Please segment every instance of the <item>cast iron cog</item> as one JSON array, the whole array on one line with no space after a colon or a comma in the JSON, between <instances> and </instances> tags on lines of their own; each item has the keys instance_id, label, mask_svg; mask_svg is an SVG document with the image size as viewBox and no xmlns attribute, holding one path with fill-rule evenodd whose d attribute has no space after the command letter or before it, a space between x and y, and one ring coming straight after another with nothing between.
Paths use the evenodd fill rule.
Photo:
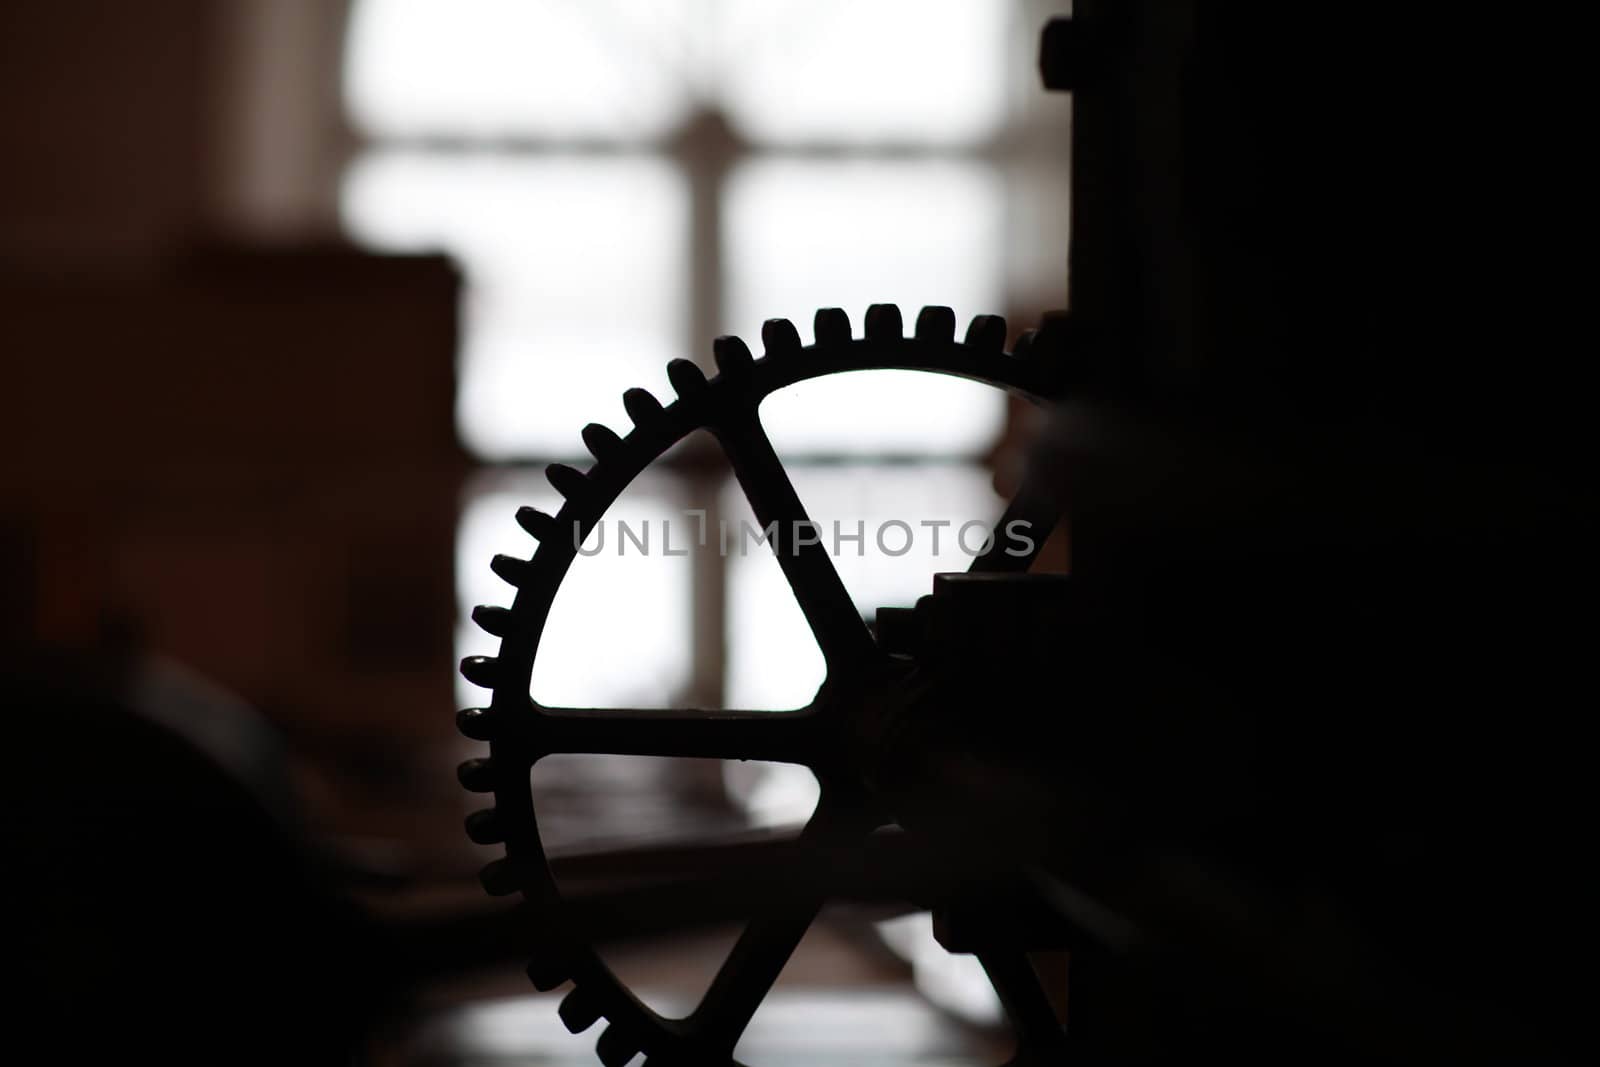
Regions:
<instances>
[{"instance_id":1,"label":"cast iron cog","mask_svg":"<svg viewBox=\"0 0 1600 1067\"><path fill-rule=\"evenodd\" d=\"M1034 331L1025 333L1010 356L1004 352L1006 324L999 316L977 316L959 343L949 307L924 307L909 338L896 305L869 307L863 338L853 337L847 313L835 307L816 312L814 345L805 346L789 320L771 319L763 326L764 357L757 359L737 336L713 343L718 373L709 379L691 360L673 360L667 369L678 398L664 406L645 389L627 390L623 403L635 426L625 437L593 423L581 435L596 461L588 472L553 463L546 476L566 501L555 516L523 507L517 520L539 543L530 560L497 555L490 567L517 590L511 606L475 608L474 622L501 641L498 656L466 658L460 668L467 681L493 692L488 707L460 711L457 725L468 738L488 742L491 755L463 763L458 776L467 790L494 795L495 806L468 817L467 831L473 842L505 845L505 857L485 867L480 878L491 895L523 894L534 914L546 917L529 977L541 992L574 983L558 1012L574 1034L606 1019L596 1052L606 1067L621 1067L642 1051L650 1064L735 1065L732 1050L824 900L750 922L696 1009L684 1019L666 1018L644 1005L560 916L563 902L543 852L530 786L531 767L546 754L586 753L764 760L808 765L822 786L822 798L800 838L821 852L848 851L884 820L872 813L855 770L839 754L835 729L862 688L882 681L886 659L852 603L823 546L794 538L795 524L810 521L760 422L757 408L766 395L802 380L853 370L902 369L954 375L1010 391L1040 405L1060 396L1060 366L1032 355ZM530 697L530 673L555 594L585 537L635 476L677 442L701 429L718 439L761 526L778 522L771 544L826 660L827 680L811 705L799 711L642 711L556 708L538 705ZM1059 1054L1061 1031L1023 954L978 954L1020 1034L1015 1064L1045 1062ZM999 522L1025 517L1039 530L1034 549L1057 517L1042 495L1025 481ZM1032 558L1001 553L998 532L972 569L1025 571Z\"/></svg>"}]
</instances>

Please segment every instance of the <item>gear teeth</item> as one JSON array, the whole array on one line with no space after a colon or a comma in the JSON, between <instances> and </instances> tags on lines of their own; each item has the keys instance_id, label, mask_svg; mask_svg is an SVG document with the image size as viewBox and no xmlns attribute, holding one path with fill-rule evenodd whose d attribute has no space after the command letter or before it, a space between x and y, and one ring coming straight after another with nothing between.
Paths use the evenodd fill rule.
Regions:
<instances>
[{"instance_id":1,"label":"gear teeth","mask_svg":"<svg viewBox=\"0 0 1600 1067\"><path fill-rule=\"evenodd\" d=\"M739 337L730 335L716 338L713 343L713 355L719 370L725 375L734 376L747 372L754 360L745 342Z\"/></svg>"},{"instance_id":2,"label":"gear teeth","mask_svg":"<svg viewBox=\"0 0 1600 1067\"><path fill-rule=\"evenodd\" d=\"M561 495L569 500L580 500L587 494L588 482L586 475L571 466L557 463L549 465L546 469L547 480Z\"/></svg>"},{"instance_id":3,"label":"gear teeth","mask_svg":"<svg viewBox=\"0 0 1600 1067\"><path fill-rule=\"evenodd\" d=\"M887 653L915 655L918 645L918 629L923 621L912 608L894 607L879 607L874 622L874 634L881 649Z\"/></svg>"},{"instance_id":4,"label":"gear teeth","mask_svg":"<svg viewBox=\"0 0 1600 1067\"><path fill-rule=\"evenodd\" d=\"M489 758L476 758L465 761L457 767L457 776L460 784L469 791L480 793L489 793L494 791L494 765Z\"/></svg>"},{"instance_id":5,"label":"gear teeth","mask_svg":"<svg viewBox=\"0 0 1600 1067\"><path fill-rule=\"evenodd\" d=\"M636 426L642 427L655 424L662 418L664 409L658 399L647 390L640 388L632 388L625 391L623 395L624 408Z\"/></svg>"},{"instance_id":6,"label":"gear teeth","mask_svg":"<svg viewBox=\"0 0 1600 1067\"><path fill-rule=\"evenodd\" d=\"M598 997L585 987L580 986L571 991L563 1000L558 1010L558 1014L569 1032L576 1034L585 1031L601 1017L601 1004Z\"/></svg>"},{"instance_id":7,"label":"gear teeth","mask_svg":"<svg viewBox=\"0 0 1600 1067\"><path fill-rule=\"evenodd\" d=\"M480 605L473 608L470 616L480 629L493 636L503 638L513 629L514 617L508 608L494 606Z\"/></svg>"},{"instance_id":8,"label":"gear teeth","mask_svg":"<svg viewBox=\"0 0 1600 1067\"><path fill-rule=\"evenodd\" d=\"M613 1022L602 1033L595 1046L597 1057L605 1067L624 1067L640 1050L637 1043L629 1033Z\"/></svg>"},{"instance_id":9,"label":"gear teeth","mask_svg":"<svg viewBox=\"0 0 1600 1067\"><path fill-rule=\"evenodd\" d=\"M480 870L479 879L485 891L492 896L508 896L520 891L520 880L516 869L509 860L502 859L491 862Z\"/></svg>"},{"instance_id":10,"label":"gear teeth","mask_svg":"<svg viewBox=\"0 0 1600 1067\"><path fill-rule=\"evenodd\" d=\"M553 540L557 529L557 523L554 517L533 507L524 506L518 509L516 516L517 521L527 533L542 542Z\"/></svg>"},{"instance_id":11,"label":"gear teeth","mask_svg":"<svg viewBox=\"0 0 1600 1067\"><path fill-rule=\"evenodd\" d=\"M492 737L492 716L486 708L468 708L457 711L456 722L458 731L467 738L479 741L489 741Z\"/></svg>"},{"instance_id":12,"label":"gear teeth","mask_svg":"<svg viewBox=\"0 0 1600 1067\"><path fill-rule=\"evenodd\" d=\"M490 567L493 573L512 586L520 588L531 580L533 564L529 561L504 554L496 554L491 560Z\"/></svg>"},{"instance_id":13,"label":"gear teeth","mask_svg":"<svg viewBox=\"0 0 1600 1067\"><path fill-rule=\"evenodd\" d=\"M1078 335L1078 323L1066 310L1052 310L1044 313L1040 318L1034 345L1034 358L1047 360L1060 365L1062 370L1066 371L1075 385L1110 385L1110 367L1094 359L1091 351L1073 342Z\"/></svg>"},{"instance_id":14,"label":"gear teeth","mask_svg":"<svg viewBox=\"0 0 1600 1067\"><path fill-rule=\"evenodd\" d=\"M963 342L968 346L985 353L998 354L1003 353L1007 330L1007 325L1003 316L991 315L978 315L971 321Z\"/></svg>"},{"instance_id":15,"label":"gear teeth","mask_svg":"<svg viewBox=\"0 0 1600 1067\"><path fill-rule=\"evenodd\" d=\"M792 322L785 318L774 318L764 321L762 328L762 338L766 355L770 357L792 355L798 353L803 346L798 331Z\"/></svg>"},{"instance_id":16,"label":"gear teeth","mask_svg":"<svg viewBox=\"0 0 1600 1067\"><path fill-rule=\"evenodd\" d=\"M504 839L504 834L501 828L498 813L495 809L491 808L471 813L467 816L464 823L467 835L475 843L487 845L502 843Z\"/></svg>"},{"instance_id":17,"label":"gear teeth","mask_svg":"<svg viewBox=\"0 0 1600 1067\"><path fill-rule=\"evenodd\" d=\"M1044 312L1040 317L1038 329L1040 333L1053 333L1070 329L1075 319L1067 309L1052 309Z\"/></svg>"},{"instance_id":18,"label":"gear teeth","mask_svg":"<svg viewBox=\"0 0 1600 1067\"><path fill-rule=\"evenodd\" d=\"M480 656L473 656L463 659L460 665L460 672L467 681L482 688L494 688L498 681L498 660L492 657Z\"/></svg>"},{"instance_id":19,"label":"gear teeth","mask_svg":"<svg viewBox=\"0 0 1600 1067\"><path fill-rule=\"evenodd\" d=\"M875 304L868 307L865 322L865 335L870 340L879 341L898 340L903 337L903 323L900 310L896 304Z\"/></svg>"},{"instance_id":20,"label":"gear teeth","mask_svg":"<svg viewBox=\"0 0 1600 1067\"><path fill-rule=\"evenodd\" d=\"M689 359L678 358L670 361L667 366L668 379L680 397L687 398L698 394L704 390L707 384L705 374L698 365Z\"/></svg>"},{"instance_id":21,"label":"gear teeth","mask_svg":"<svg viewBox=\"0 0 1600 1067\"><path fill-rule=\"evenodd\" d=\"M602 462L615 455L622 449L622 439L607 426L597 423L590 423L584 427L581 433L584 443L596 460Z\"/></svg>"},{"instance_id":22,"label":"gear teeth","mask_svg":"<svg viewBox=\"0 0 1600 1067\"><path fill-rule=\"evenodd\" d=\"M553 954L547 954L530 961L526 969L529 979L539 992L551 992L570 980L564 960Z\"/></svg>"},{"instance_id":23,"label":"gear teeth","mask_svg":"<svg viewBox=\"0 0 1600 1067\"><path fill-rule=\"evenodd\" d=\"M953 341L956 322L955 315L952 309L946 306L926 306L919 311L914 330L916 338L923 341L948 343Z\"/></svg>"},{"instance_id":24,"label":"gear teeth","mask_svg":"<svg viewBox=\"0 0 1600 1067\"><path fill-rule=\"evenodd\" d=\"M1013 356L1019 359L1027 359L1033 357L1035 343L1038 333L1036 329L1027 329L1020 335L1014 347Z\"/></svg>"},{"instance_id":25,"label":"gear teeth","mask_svg":"<svg viewBox=\"0 0 1600 1067\"><path fill-rule=\"evenodd\" d=\"M814 315L814 332L815 340L818 345L830 345L847 344L852 340L850 323L848 315L842 308L820 308Z\"/></svg>"}]
</instances>

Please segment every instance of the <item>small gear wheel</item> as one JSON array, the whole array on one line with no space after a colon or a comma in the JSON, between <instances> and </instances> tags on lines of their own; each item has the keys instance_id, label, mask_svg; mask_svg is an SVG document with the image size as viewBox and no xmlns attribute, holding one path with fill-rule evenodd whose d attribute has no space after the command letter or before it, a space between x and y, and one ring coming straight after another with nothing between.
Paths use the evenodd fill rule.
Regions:
<instances>
[{"instance_id":1,"label":"small gear wheel","mask_svg":"<svg viewBox=\"0 0 1600 1067\"><path fill-rule=\"evenodd\" d=\"M758 360L738 337L719 337L713 347L718 373L709 379L691 360L673 360L667 369L678 398L664 406L645 389L627 390L623 403L635 426L625 437L594 423L581 434L596 463L586 472L559 463L547 467L548 480L566 501L555 516L525 507L516 517L539 544L531 559L496 556L491 569L517 590L511 607L476 607L474 622L501 641L497 657L468 657L460 667L466 680L493 693L488 706L460 711L457 725L468 738L489 743L490 755L463 763L458 778L469 791L494 794L494 806L467 817L468 835L479 844L504 844L505 856L485 867L480 878L491 895L523 895L539 926L537 955L528 972L541 992L574 983L558 1012L574 1034L606 1020L596 1051L606 1067L619 1067L644 1052L647 1065L735 1066L734 1047L827 897L822 889L751 919L697 1007L684 1019L666 1018L643 1004L609 969L573 922L563 920L564 903L543 851L530 783L532 765L547 754L594 753L769 761L807 765L818 778L822 798L798 840L818 857L847 857L893 819L874 804L845 734L897 677L892 657L861 619L822 544L796 535L810 520L757 415L763 398L798 381L854 370L899 369L959 376L1044 404L1057 397L1063 381L1053 360L1032 357L1034 330L1005 354L1006 323L999 316L978 316L959 342L950 308L924 307L909 338L896 305L870 307L863 337L854 337L846 312L832 307L815 313L815 343L805 347L791 321L771 319L761 329L766 353ZM774 528L771 545L824 657L828 676L811 705L798 711L656 711L555 708L538 704L530 696L530 675L555 596L584 539L640 471L683 438L702 429L717 438L760 525ZM1015 1064L1055 1062L1064 1036L1024 953L978 953L1019 1034ZM1000 551L999 531L1018 518L1034 524L1035 547L1057 518L1047 496L1025 481L973 570L1026 571L1032 556Z\"/></svg>"}]
</instances>

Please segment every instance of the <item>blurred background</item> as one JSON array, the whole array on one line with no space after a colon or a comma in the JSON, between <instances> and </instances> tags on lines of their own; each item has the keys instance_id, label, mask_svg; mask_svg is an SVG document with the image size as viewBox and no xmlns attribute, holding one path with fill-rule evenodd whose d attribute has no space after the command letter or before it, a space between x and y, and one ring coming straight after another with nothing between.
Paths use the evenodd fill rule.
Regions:
<instances>
[{"instance_id":1,"label":"blurred background","mask_svg":"<svg viewBox=\"0 0 1600 1067\"><path fill-rule=\"evenodd\" d=\"M1066 5L1028 0L876 0L872 3L591 0L10 0L0 11L0 337L10 382L0 393L0 632L12 659L46 648L94 657L137 655L227 690L268 723L308 835L390 909L454 900L486 857L459 830L468 805L450 770L472 748L453 731L452 711L477 697L455 677L454 662L493 645L466 621L472 605L509 601L487 560L532 549L512 518L518 505L553 507L542 464L584 459L578 430L592 420L625 430L621 391L639 385L667 398L666 361L683 356L710 368L710 339L790 316L808 341L813 310L885 302L1007 315L1014 334L1066 297L1068 101L1040 90L1034 62L1040 25ZM557 603L533 678L536 698L572 706L800 707L821 681L821 661L774 561L761 555L617 556L614 544L578 562ZM876 371L813 382L773 398L762 416L815 520L991 520L1024 422L999 393L969 383ZM552 850L796 821L810 809L809 782L770 773L596 758L536 770ZM746 506L720 466L688 459L660 465L625 495L614 518L661 524L697 507L738 520ZM966 565L950 539L887 558L869 542L838 563L862 614L921 596L935 571ZM842 941L794 965L821 986L858 979L901 990L911 968ZM996 1017L988 992L942 971L922 983L975 1020ZM673 961L716 952L682 945L639 954L662 989L674 986ZM467 1026L476 1039L505 1031L502 1003ZM932 943L907 926L888 935L912 959ZM459 1017L428 1041L461 1041Z\"/></svg>"}]
</instances>

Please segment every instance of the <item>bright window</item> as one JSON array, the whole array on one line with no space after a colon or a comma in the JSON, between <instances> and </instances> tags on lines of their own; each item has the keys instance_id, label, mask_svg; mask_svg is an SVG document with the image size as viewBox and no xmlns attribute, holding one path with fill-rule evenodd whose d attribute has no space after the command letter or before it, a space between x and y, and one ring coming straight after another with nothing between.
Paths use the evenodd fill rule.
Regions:
<instances>
[{"instance_id":1,"label":"bright window","mask_svg":"<svg viewBox=\"0 0 1600 1067\"><path fill-rule=\"evenodd\" d=\"M509 519L516 506L553 498L534 467L550 460L586 461L579 430L591 420L626 430L621 392L640 385L667 400L666 362L684 356L710 369L710 338L735 331L757 346L762 320L789 316L807 340L816 307L844 306L858 330L867 304L896 302L909 322L923 304L949 304L960 318L1057 301L1064 288L1065 111L1051 112L1030 71L1038 21L1024 0L769 0L355 0L347 41L345 90L348 113L365 146L346 171L341 202L346 231L369 248L450 253L466 274L456 422L468 451L505 472L477 483L464 506L459 549L461 613L504 592L487 570L488 548L525 554L530 546ZM1004 398L969 382L901 372L861 372L806 382L767 399L761 417L817 519L882 518L895 508L911 523L997 513L980 460L1005 424ZM569 584L595 604L615 602L626 589L647 589L670 624L627 634L638 657L630 672L584 664L582 640L551 633L534 674L551 699L573 704L796 703L820 666L775 566L725 560L720 580L672 560L618 561L608 556L582 560ZM932 555L921 542L907 558L838 561L863 613L925 593L933 571L966 563ZM659 473L634 504L661 517L723 493L720 474ZM482 639L464 624L460 651L477 651ZM574 632L599 625L574 606ZM722 638L692 620L722 619Z\"/></svg>"},{"instance_id":2,"label":"bright window","mask_svg":"<svg viewBox=\"0 0 1600 1067\"><path fill-rule=\"evenodd\" d=\"M669 400L665 364L690 357L709 370L711 338L737 332L756 348L763 319L789 316L808 342L816 307L844 306L858 331L869 303L898 302L909 323L923 304L951 305L960 318L1058 305L1065 290L1066 103L1038 91L1032 61L1042 12L1020 0L354 0L345 69L346 110L365 146L346 172L341 203L347 232L373 249L448 252L466 274L456 422L465 447L488 467L467 492L457 538L460 607L507 602L510 592L487 568L494 552L529 553L514 510L557 503L536 465L584 457L578 431L590 420L626 430L621 391L640 385ZM866 552L835 556L842 577L862 614L927 593L933 571L966 567L950 532L971 519L993 520L1001 508L981 459L1005 423L1003 397L966 381L872 371L812 381L768 398L761 415L815 521L868 527ZM797 706L821 680L821 659L772 558L625 557L608 552L577 560L555 606L533 675L534 694L549 703L577 706ZM734 518L746 513L719 471L652 470L607 519L666 524L709 502ZM809 810L816 784L806 773L730 783L765 822ZM872 529L888 518L919 526L914 550L890 558L870 543ZM458 630L461 655L492 648L492 641L467 622ZM940 966L988 992L966 959ZM943 523L946 539L936 553L924 523ZM625 648L624 664L595 652Z\"/></svg>"},{"instance_id":3,"label":"bright window","mask_svg":"<svg viewBox=\"0 0 1600 1067\"><path fill-rule=\"evenodd\" d=\"M398 250L437 249L455 255L468 276L457 424L470 451L491 462L575 456L583 422L619 422L622 388L665 386L663 364L677 355L708 362L710 337L730 331L754 339L764 318L788 315L805 330L817 306L843 306L858 318L869 303L947 304L964 317L1003 310L1017 228L1005 215L1008 190L1029 168L1018 156L1014 29L1009 5L991 0L901 0L738 3L709 0L357 0L349 32L345 87L348 113L372 148L349 169L341 201L348 230L369 247ZM978 454L1004 416L998 397L892 379L857 383L860 407L879 411L877 420L818 419L785 427L792 446L870 456L886 450ZM889 410L875 403L887 391L902 399ZM710 218L695 218L695 203L711 204Z\"/></svg>"},{"instance_id":4,"label":"bright window","mask_svg":"<svg viewBox=\"0 0 1600 1067\"><path fill-rule=\"evenodd\" d=\"M681 354L688 289L685 280L687 204L682 176L655 154L600 158L565 154L440 153L405 149L370 153L351 167L344 186L344 216L350 233L372 246L400 250L446 249L468 272L456 421L468 449L487 460L576 455L582 447L578 432L590 420L625 426L620 394L632 386L666 389L665 363Z\"/></svg>"}]
</instances>

